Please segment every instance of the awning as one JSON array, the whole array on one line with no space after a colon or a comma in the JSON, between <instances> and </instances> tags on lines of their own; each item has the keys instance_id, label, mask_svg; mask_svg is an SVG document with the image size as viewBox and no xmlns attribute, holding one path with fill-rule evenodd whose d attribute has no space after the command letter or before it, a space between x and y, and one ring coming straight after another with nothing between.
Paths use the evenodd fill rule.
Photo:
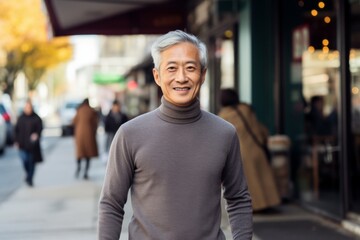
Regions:
<instances>
[{"instance_id":1,"label":"awning","mask_svg":"<svg viewBox=\"0 0 360 240\"><path fill-rule=\"evenodd\" d=\"M186 26L186 12L187 0L43 0L45 2L54 36L93 34L104 35L120 35L143 34L162 34L172 30L179 29L185 30Z\"/></svg>"},{"instance_id":2,"label":"awning","mask_svg":"<svg viewBox=\"0 0 360 240\"><path fill-rule=\"evenodd\" d=\"M95 73L93 76L93 82L97 84L104 85L118 83L125 83L126 79L122 76L118 74L110 73Z\"/></svg>"}]
</instances>

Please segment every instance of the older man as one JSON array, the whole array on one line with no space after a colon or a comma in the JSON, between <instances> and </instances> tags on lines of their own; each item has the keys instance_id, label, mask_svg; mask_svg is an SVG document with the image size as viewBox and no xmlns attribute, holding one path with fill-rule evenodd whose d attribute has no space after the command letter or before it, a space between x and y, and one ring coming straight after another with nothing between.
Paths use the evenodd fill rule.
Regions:
<instances>
[{"instance_id":1,"label":"older man","mask_svg":"<svg viewBox=\"0 0 360 240\"><path fill-rule=\"evenodd\" d=\"M119 239L127 196L130 188L133 210L133 216L129 228L129 239L140 240L218 240L226 238L220 227L221 217L221 186L223 186L233 237L237 240L248 240L252 238L252 212L251 201L243 171L238 139L235 129L232 125L211 113L201 110L197 96L205 79L207 59L205 45L194 36L178 30L170 32L160 37L152 46L152 55L154 62L153 76L163 93L160 107L153 111L142 115L127 122L120 127L111 146L108 165L99 206L99 221L98 238L102 240L111 239Z\"/></svg>"}]
</instances>

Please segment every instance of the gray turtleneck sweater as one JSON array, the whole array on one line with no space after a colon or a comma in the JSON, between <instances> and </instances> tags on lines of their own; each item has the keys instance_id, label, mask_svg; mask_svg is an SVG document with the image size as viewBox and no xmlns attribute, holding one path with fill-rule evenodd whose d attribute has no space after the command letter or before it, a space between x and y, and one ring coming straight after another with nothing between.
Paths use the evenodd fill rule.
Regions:
<instances>
[{"instance_id":1,"label":"gray turtleneck sweater","mask_svg":"<svg viewBox=\"0 0 360 240\"><path fill-rule=\"evenodd\" d=\"M109 159L99 205L98 240L119 240L124 213L124 208L130 188L133 211L133 216L129 226L129 240L224 240L225 236L220 228L221 214L221 186L223 186L233 237L237 240L250 240L252 236L252 212L251 201L243 171L237 135L233 126L215 115L200 109L200 105L198 100L188 107L176 107L162 98L162 105L154 111L142 115L122 125L118 131L110 148Z\"/></svg>"}]
</instances>

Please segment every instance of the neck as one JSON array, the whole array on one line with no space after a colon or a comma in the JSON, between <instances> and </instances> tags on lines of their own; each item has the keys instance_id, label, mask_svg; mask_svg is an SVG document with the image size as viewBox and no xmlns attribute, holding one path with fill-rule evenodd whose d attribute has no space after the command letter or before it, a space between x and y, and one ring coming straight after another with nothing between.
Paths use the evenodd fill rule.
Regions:
<instances>
[{"instance_id":1,"label":"neck","mask_svg":"<svg viewBox=\"0 0 360 240\"><path fill-rule=\"evenodd\" d=\"M201 118L201 114L200 103L198 99L195 99L190 105L186 106L177 106L173 104L168 101L163 97L161 99L161 103L162 103L159 108L159 117L168 122L182 124L191 123L196 121Z\"/></svg>"}]
</instances>

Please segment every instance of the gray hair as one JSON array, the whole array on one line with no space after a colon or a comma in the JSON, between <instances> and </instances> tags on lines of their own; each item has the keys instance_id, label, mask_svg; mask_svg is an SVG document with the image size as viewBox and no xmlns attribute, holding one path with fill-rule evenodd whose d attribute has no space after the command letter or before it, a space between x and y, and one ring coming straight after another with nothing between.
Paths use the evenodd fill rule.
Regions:
<instances>
[{"instance_id":1,"label":"gray hair","mask_svg":"<svg viewBox=\"0 0 360 240\"><path fill-rule=\"evenodd\" d=\"M199 51L199 56L200 60L201 70L202 72L207 66L207 50L205 44L192 34L186 33L180 30L174 30L176 31L171 31L166 34L159 37L153 44L151 48L151 53L153 60L155 69L159 69L160 64L161 60L161 53L168 48L174 45L184 42L188 42L194 45Z\"/></svg>"}]
</instances>

